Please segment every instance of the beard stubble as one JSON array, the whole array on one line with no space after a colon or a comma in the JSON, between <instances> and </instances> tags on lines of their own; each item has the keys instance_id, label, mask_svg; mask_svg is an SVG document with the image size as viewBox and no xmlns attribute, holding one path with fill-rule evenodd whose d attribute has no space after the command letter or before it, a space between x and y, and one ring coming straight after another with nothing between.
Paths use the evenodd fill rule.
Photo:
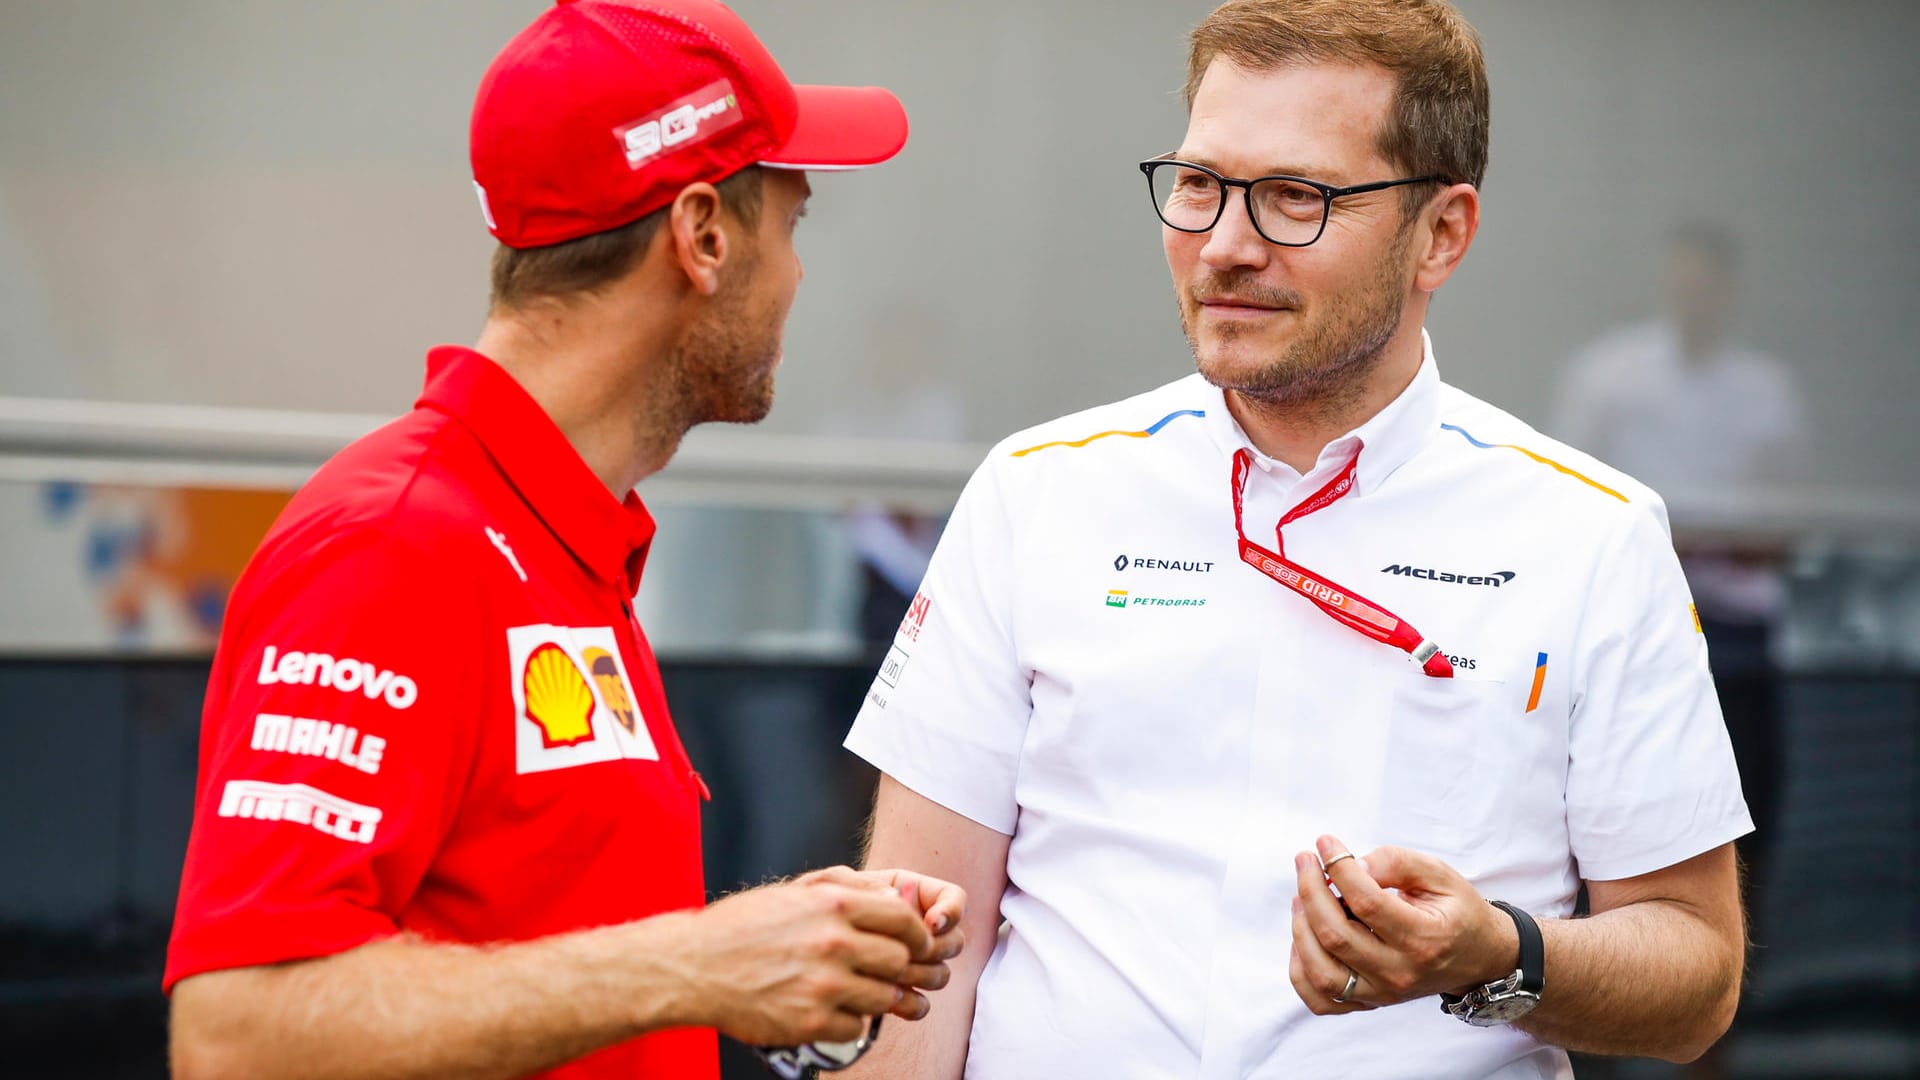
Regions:
<instances>
[{"instance_id":1,"label":"beard stubble","mask_svg":"<svg viewBox=\"0 0 1920 1080\"><path fill-rule=\"evenodd\" d=\"M1248 270L1232 271L1199 279L1190 287L1188 302L1179 304L1182 327L1199 370L1213 385L1235 393L1257 407L1309 411L1322 415L1341 415L1364 396L1367 382L1400 324L1407 300L1404 264L1413 231L1403 225L1387 253L1374 266L1363 293L1336 295L1325 301L1323 316L1279 353L1236 377L1208 369L1193 320L1202 299L1231 296L1299 311L1301 296L1296 292L1259 283ZM1215 329L1222 347L1249 336L1246 328L1227 323Z\"/></svg>"}]
</instances>

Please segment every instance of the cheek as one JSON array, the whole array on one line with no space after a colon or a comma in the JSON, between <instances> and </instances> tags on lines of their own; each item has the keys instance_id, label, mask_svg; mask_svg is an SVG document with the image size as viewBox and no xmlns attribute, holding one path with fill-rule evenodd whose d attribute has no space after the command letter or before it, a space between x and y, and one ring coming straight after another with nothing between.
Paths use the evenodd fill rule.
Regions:
<instances>
[{"instance_id":1,"label":"cheek","mask_svg":"<svg viewBox=\"0 0 1920 1080\"><path fill-rule=\"evenodd\" d=\"M1175 285L1183 287L1193 276L1198 263L1200 250L1206 238L1204 234L1193 234L1183 233L1163 226L1163 250Z\"/></svg>"}]
</instances>

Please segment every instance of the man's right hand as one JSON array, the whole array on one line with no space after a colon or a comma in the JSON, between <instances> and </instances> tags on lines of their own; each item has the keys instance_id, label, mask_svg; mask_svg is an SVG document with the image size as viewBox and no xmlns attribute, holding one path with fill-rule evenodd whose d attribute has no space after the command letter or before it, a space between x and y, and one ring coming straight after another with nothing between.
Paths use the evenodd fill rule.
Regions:
<instances>
[{"instance_id":1,"label":"man's right hand","mask_svg":"<svg viewBox=\"0 0 1920 1080\"><path fill-rule=\"evenodd\" d=\"M870 1016L886 1014L902 1001L908 986L945 985L947 965L913 963L931 952L934 942L920 911L894 891L823 875L751 890L728 897L687 917L684 984L692 994L700 1022L748 1044L780 1046L816 1041L852 1041L865 1033Z\"/></svg>"}]
</instances>

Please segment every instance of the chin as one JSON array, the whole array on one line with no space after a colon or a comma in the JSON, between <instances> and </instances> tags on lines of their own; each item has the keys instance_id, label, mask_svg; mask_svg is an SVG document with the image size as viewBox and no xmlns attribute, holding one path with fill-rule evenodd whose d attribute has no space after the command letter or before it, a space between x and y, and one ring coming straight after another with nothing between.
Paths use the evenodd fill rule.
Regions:
<instances>
[{"instance_id":1,"label":"chin","mask_svg":"<svg viewBox=\"0 0 1920 1080\"><path fill-rule=\"evenodd\" d=\"M1262 376L1282 352L1278 347L1263 347L1244 338L1222 341L1216 337L1199 343L1194 348L1197 369L1210 383L1223 388L1236 388L1264 382Z\"/></svg>"}]
</instances>

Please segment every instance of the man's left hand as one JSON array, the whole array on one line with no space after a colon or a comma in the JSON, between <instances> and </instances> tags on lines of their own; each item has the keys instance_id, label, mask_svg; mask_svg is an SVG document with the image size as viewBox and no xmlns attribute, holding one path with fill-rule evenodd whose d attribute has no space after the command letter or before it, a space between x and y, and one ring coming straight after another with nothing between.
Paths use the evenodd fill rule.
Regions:
<instances>
[{"instance_id":1,"label":"man's left hand","mask_svg":"<svg viewBox=\"0 0 1920 1080\"><path fill-rule=\"evenodd\" d=\"M1458 993L1509 974L1518 966L1518 935L1510 918L1487 902L1462 875L1436 857L1387 845L1359 857L1340 857L1349 849L1335 837L1321 836L1316 851L1297 854L1298 896L1293 900L1291 982L1313 1013L1327 1015L1361 1011L1443 992Z\"/></svg>"}]
</instances>

